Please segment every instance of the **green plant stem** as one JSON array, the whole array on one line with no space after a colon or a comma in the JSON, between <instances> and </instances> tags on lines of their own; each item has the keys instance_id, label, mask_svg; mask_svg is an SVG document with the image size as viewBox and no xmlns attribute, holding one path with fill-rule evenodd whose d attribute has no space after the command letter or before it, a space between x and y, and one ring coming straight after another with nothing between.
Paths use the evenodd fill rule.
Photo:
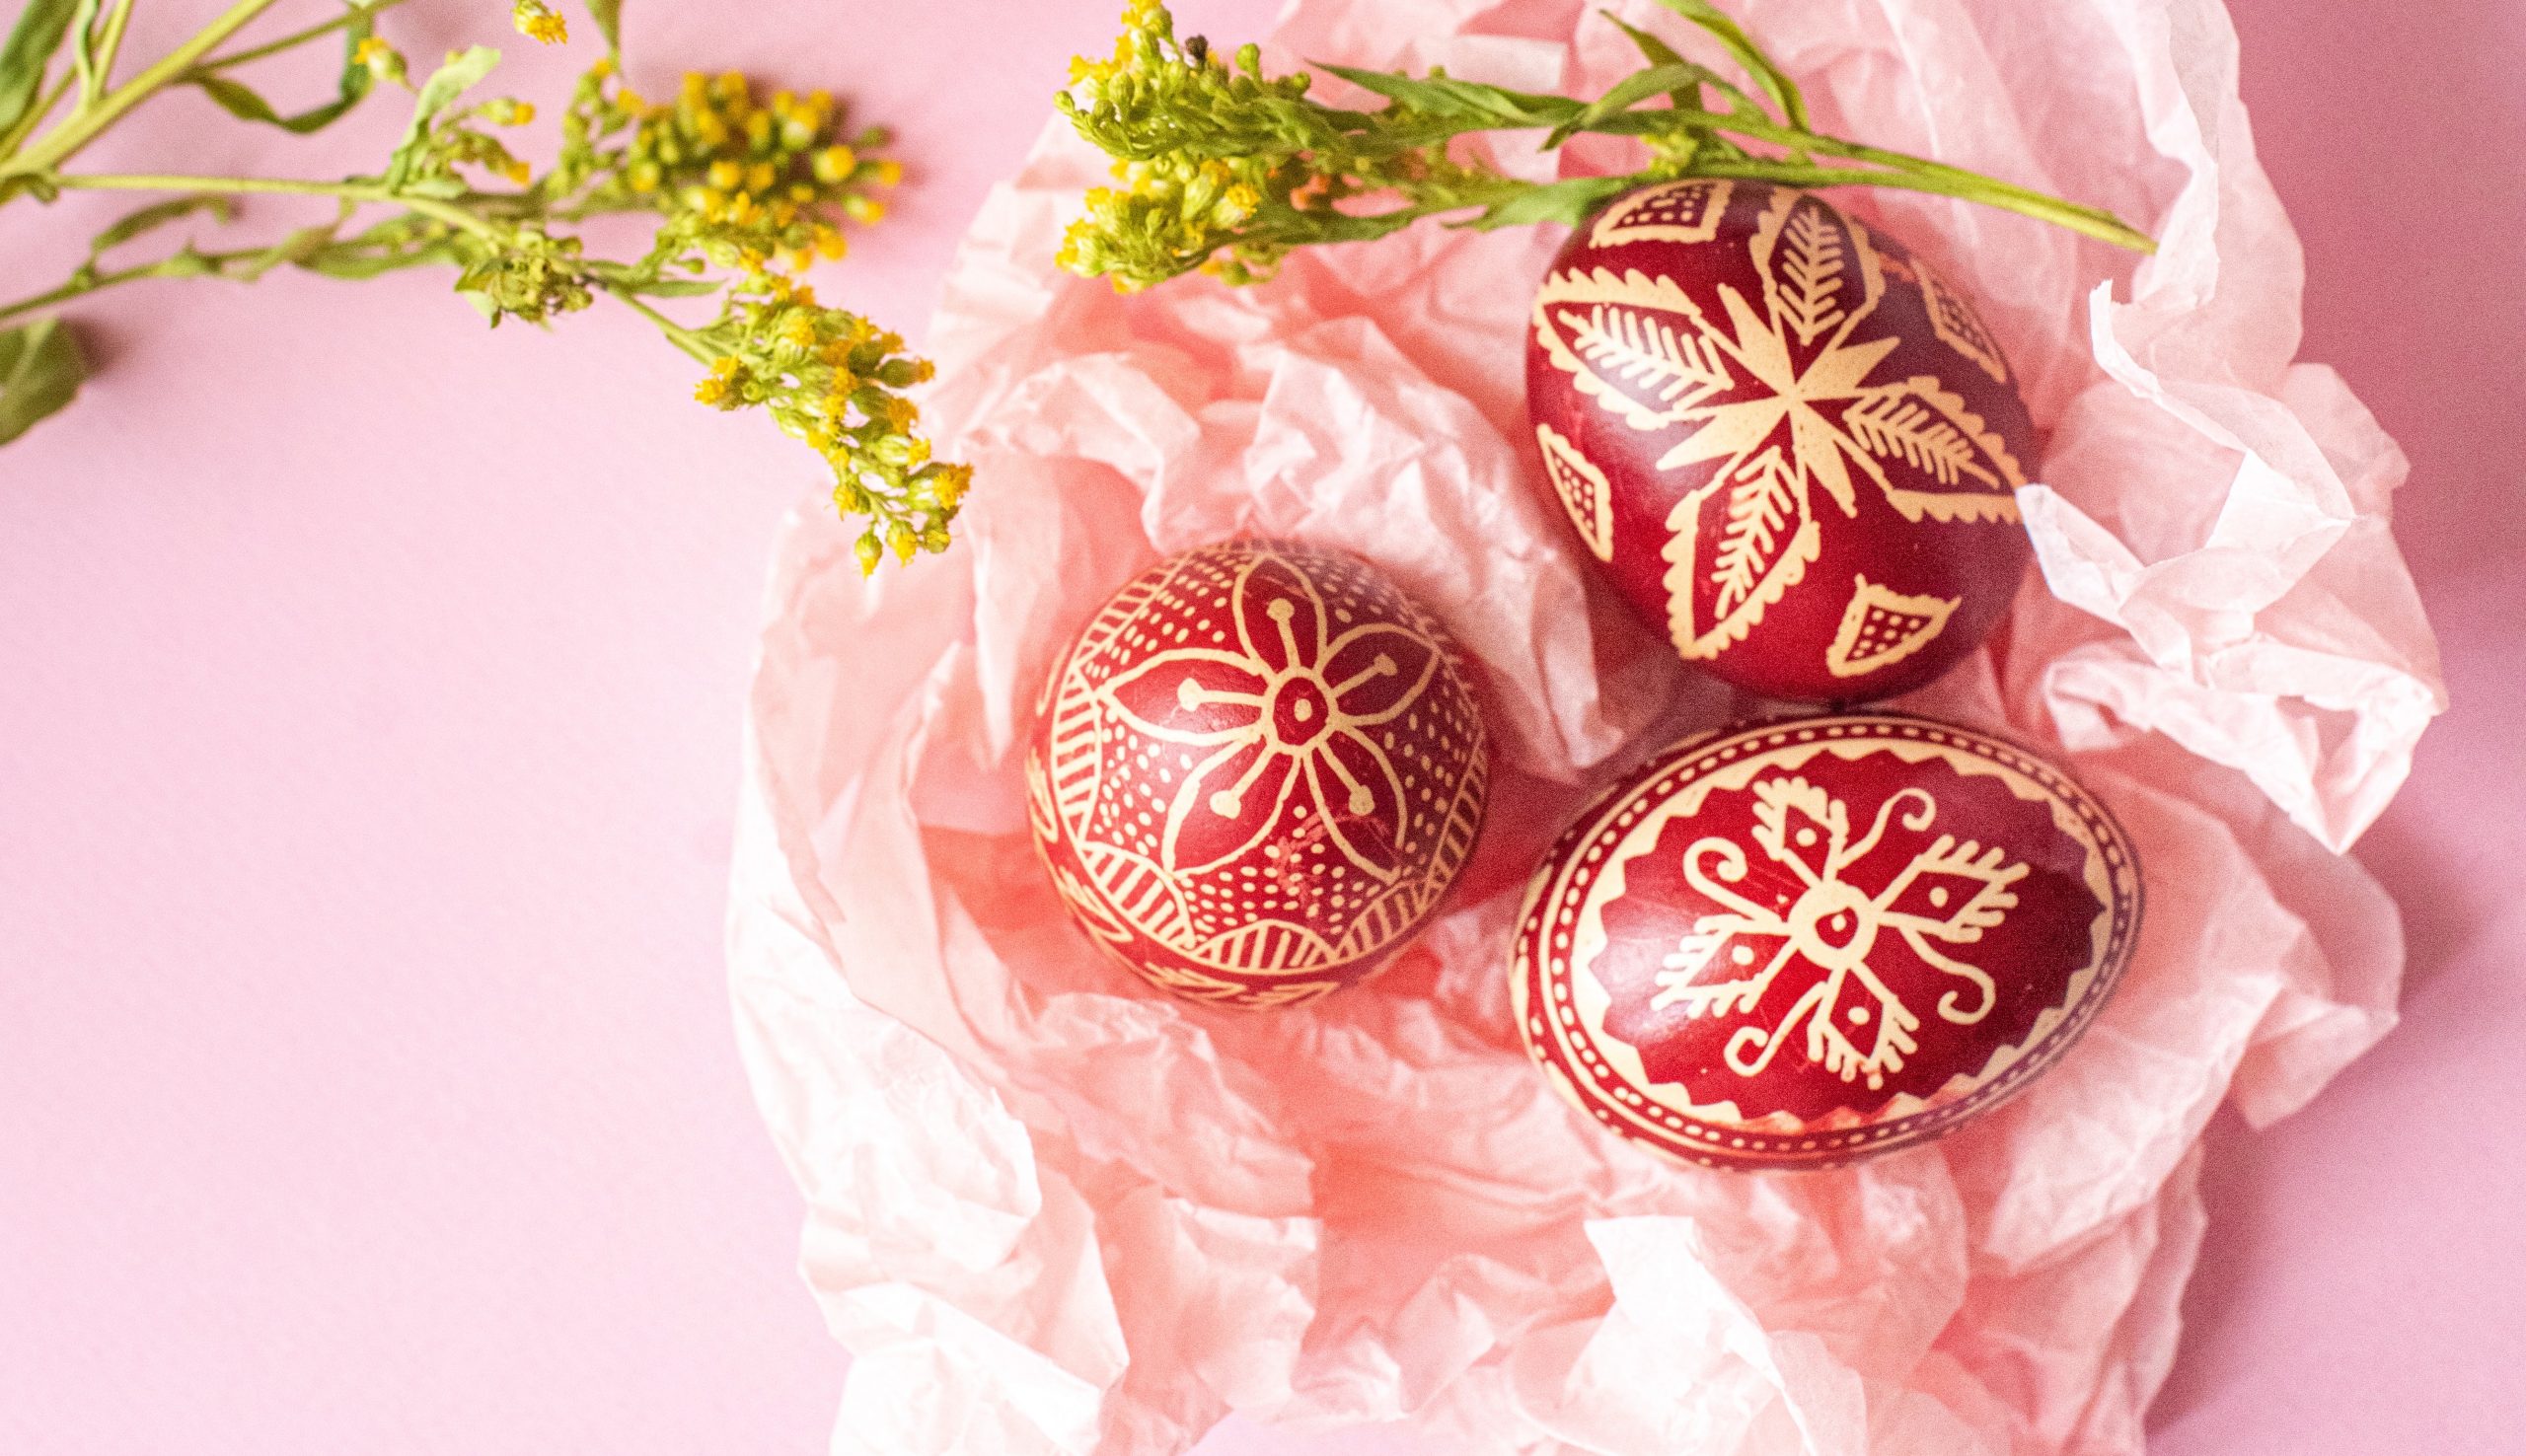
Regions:
<instances>
[{"instance_id":1,"label":"green plant stem","mask_svg":"<svg viewBox=\"0 0 2526 1456\"><path fill-rule=\"evenodd\" d=\"M1880 185L1961 198L2030 216L2122 248L2153 254L2155 241L2108 213L1947 164L1733 113L1654 110L1618 112L1584 130L1609 135L1640 137L1656 134L1718 134L1776 145L1796 152L1871 164L1868 168L1825 168L1803 162L1761 158L1695 158L1681 176L1755 181L1810 187L1849 184ZM1538 129L1532 121L1504 121L1494 126L1467 125L1450 129L1449 136L1476 132ZM1416 216L1484 204L1481 198L1440 206L1423 205ZM1582 109L1573 101L1572 115Z\"/></svg>"},{"instance_id":2,"label":"green plant stem","mask_svg":"<svg viewBox=\"0 0 2526 1456\"><path fill-rule=\"evenodd\" d=\"M715 348L701 334L676 323L638 297L628 288L618 285L603 285L605 291L650 321L670 342L697 361L708 365L722 352Z\"/></svg>"},{"instance_id":3,"label":"green plant stem","mask_svg":"<svg viewBox=\"0 0 2526 1456\"><path fill-rule=\"evenodd\" d=\"M1884 172L1855 169L1800 169L1805 180L1798 184L1813 186L1857 183L1888 185L1957 197L2022 213L2123 248L2154 253L2155 242L2103 210L2069 202L2009 182L1926 159L1823 135L1723 115L1708 129L1822 155L1873 164ZM1761 166L1762 158L1741 163L1727 161L1695 162L1694 173L1715 178L1744 177L1764 181L1798 181L1736 169Z\"/></svg>"},{"instance_id":4,"label":"green plant stem","mask_svg":"<svg viewBox=\"0 0 2526 1456\"><path fill-rule=\"evenodd\" d=\"M174 191L329 196L362 202L394 204L497 243L505 236L498 226L454 203L398 192L381 184L213 176L79 174L51 179L52 184L67 189Z\"/></svg>"},{"instance_id":5,"label":"green plant stem","mask_svg":"<svg viewBox=\"0 0 2526 1456\"><path fill-rule=\"evenodd\" d=\"M324 196L359 202L394 204L495 242L502 238L499 225L478 216L456 202L398 193L380 185L279 179L172 175L125 175L86 174L53 179L55 184L66 189L119 190ZM218 274L226 263L260 255L258 250L220 255L194 255L189 263L171 258L114 271L77 276L52 289L0 307L0 324L91 292L127 282L187 272ZM651 322L670 342L698 362L709 364L722 352L700 333L663 315L626 285L598 284L601 289Z\"/></svg>"},{"instance_id":6,"label":"green plant stem","mask_svg":"<svg viewBox=\"0 0 2526 1456\"><path fill-rule=\"evenodd\" d=\"M109 287L149 278L223 274L228 264L256 255L251 252L192 255L189 261L172 257L110 272L84 272L49 290L0 307L0 326L9 325L24 317Z\"/></svg>"},{"instance_id":7,"label":"green plant stem","mask_svg":"<svg viewBox=\"0 0 2526 1456\"><path fill-rule=\"evenodd\" d=\"M356 24L364 18L371 17L402 4L408 0L366 0L333 19L249 48L205 59L189 69L182 79L188 79L225 70L283 51Z\"/></svg>"},{"instance_id":8,"label":"green plant stem","mask_svg":"<svg viewBox=\"0 0 2526 1456\"><path fill-rule=\"evenodd\" d=\"M110 12L104 30L94 52L94 75L98 85L111 87L112 68L116 62L135 0L116 0L113 10Z\"/></svg>"},{"instance_id":9,"label":"green plant stem","mask_svg":"<svg viewBox=\"0 0 2526 1456\"><path fill-rule=\"evenodd\" d=\"M237 0L223 13L183 43L119 87L110 90L104 97L77 109L31 148L0 165L0 182L52 172L138 104L185 73L237 31L279 0Z\"/></svg>"}]
</instances>

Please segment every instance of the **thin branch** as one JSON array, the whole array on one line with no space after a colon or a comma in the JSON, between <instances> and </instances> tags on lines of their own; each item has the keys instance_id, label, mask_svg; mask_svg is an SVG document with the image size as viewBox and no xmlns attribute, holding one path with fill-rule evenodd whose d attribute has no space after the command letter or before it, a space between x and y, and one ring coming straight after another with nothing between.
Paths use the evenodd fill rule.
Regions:
<instances>
[{"instance_id":1,"label":"thin branch","mask_svg":"<svg viewBox=\"0 0 2526 1456\"><path fill-rule=\"evenodd\" d=\"M279 0L236 0L228 9L182 44L90 107L83 107L29 150L0 166L0 182L47 173L58 167L131 109L192 67L203 56Z\"/></svg>"},{"instance_id":2,"label":"thin branch","mask_svg":"<svg viewBox=\"0 0 2526 1456\"><path fill-rule=\"evenodd\" d=\"M181 80L185 80L225 70L283 51L350 26L407 2L403 0L368 0L368 4L357 4L333 19L253 47L208 58L191 67Z\"/></svg>"}]
</instances>

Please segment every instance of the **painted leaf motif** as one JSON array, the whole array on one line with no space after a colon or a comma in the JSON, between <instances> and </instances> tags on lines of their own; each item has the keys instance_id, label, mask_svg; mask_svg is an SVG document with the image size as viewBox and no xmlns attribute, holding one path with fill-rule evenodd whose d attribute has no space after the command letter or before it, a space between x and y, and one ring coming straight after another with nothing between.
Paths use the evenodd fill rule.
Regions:
<instances>
[{"instance_id":1,"label":"painted leaf motif","mask_svg":"<svg viewBox=\"0 0 2526 1456\"><path fill-rule=\"evenodd\" d=\"M1107 685L1117 711L1138 730L1177 743L1206 745L1253 735L1261 716L1265 684L1237 655L1214 649L1185 648L1158 654L1116 675Z\"/></svg>"},{"instance_id":2,"label":"painted leaf motif","mask_svg":"<svg viewBox=\"0 0 2526 1456\"><path fill-rule=\"evenodd\" d=\"M1694 407L1738 385L1699 307L1673 278L1597 268L1555 273L1540 287L1530 322L1553 366L1568 372L1580 394L1597 400L1635 429L1656 430L1685 420Z\"/></svg>"},{"instance_id":3,"label":"painted leaf motif","mask_svg":"<svg viewBox=\"0 0 2526 1456\"><path fill-rule=\"evenodd\" d=\"M1241 642L1247 652L1274 674L1315 665L1326 635L1325 607L1313 588L1305 578L1277 556L1261 555L1242 566L1231 593L1232 610Z\"/></svg>"},{"instance_id":4,"label":"painted leaf motif","mask_svg":"<svg viewBox=\"0 0 2526 1456\"><path fill-rule=\"evenodd\" d=\"M2003 849L1942 835L1931 846L1914 857L1880 899L1888 924L1909 925L1946 942L1962 944L1980 940L1983 930L1998 926L2020 902L2011 887L2030 873L2027 864L2007 862Z\"/></svg>"},{"instance_id":5,"label":"painted leaf motif","mask_svg":"<svg viewBox=\"0 0 2526 1456\"><path fill-rule=\"evenodd\" d=\"M1344 729L1328 733L1307 759L1306 768L1321 823L1352 861L1379 881L1391 879L1399 867L1399 848L1404 835L1405 793L1390 760L1359 733Z\"/></svg>"},{"instance_id":6,"label":"painted leaf motif","mask_svg":"<svg viewBox=\"0 0 2526 1456\"><path fill-rule=\"evenodd\" d=\"M1779 565L1784 546L1790 541L1801 500L1796 473L1777 446L1770 446L1746 463L1727 485L1725 507L1726 522L1712 567L1716 611L1723 616L1751 599L1762 578Z\"/></svg>"},{"instance_id":7,"label":"painted leaf motif","mask_svg":"<svg viewBox=\"0 0 2526 1456\"><path fill-rule=\"evenodd\" d=\"M1754 786L1754 838L1767 855L1783 865L1796 865L1811 885L1831 875L1850 836L1846 807L1825 790L1801 777L1767 779Z\"/></svg>"},{"instance_id":8,"label":"painted leaf motif","mask_svg":"<svg viewBox=\"0 0 2526 1456\"><path fill-rule=\"evenodd\" d=\"M1900 382L1863 389L1841 412L1841 430L1861 448L1854 456L1905 519L1949 521L2018 520L2014 490L2027 482L2023 470L2001 438L1956 395L1928 376L1914 376ZM1909 470L1890 472L1896 462Z\"/></svg>"},{"instance_id":9,"label":"painted leaf motif","mask_svg":"<svg viewBox=\"0 0 2526 1456\"><path fill-rule=\"evenodd\" d=\"M1776 317L1789 327L1802 346L1813 346L1820 336L1876 303L1858 268L1856 241L1838 214L1810 195L1797 192L1776 233L1757 235L1756 263L1765 275L1767 299ZM1766 265L1763 250L1767 240L1772 246L1771 267Z\"/></svg>"},{"instance_id":10,"label":"painted leaf motif","mask_svg":"<svg viewBox=\"0 0 2526 1456\"><path fill-rule=\"evenodd\" d=\"M1661 988L1652 1001L1652 1010L1679 1006L1694 1016L1727 1016L1752 1011L1793 957L1784 935L1761 933L1738 915L1704 916L1693 931L1680 938L1677 950L1666 957L1655 982Z\"/></svg>"},{"instance_id":11,"label":"painted leaf motif","mask_svg":"<svg viewBox=\"0 0 2526 1456\"><path fill-rule=\"evenodd\" d=\"M1321 672L1336 710L1354 725L1371 726L1385 723L1405 712L1419 698L1439 665L1439 654L1429 637L1387 623L1357 626L1336 639L1325 651Z\"/></svg>"},{"instance_id":12,"label":"painted leaf motif","mask_svg":"<svg viewBox=\"0 0 2526 1456\"><path fill-rule=\"evenodd\" d=\"M1295 781L1293 756L1275 751L1260 734L1222 747L1192 771L1172 801L1160 849L1166 865L1179 872L1194 872L1241 854L1261 840L1279 818Z\"/></svg>"}]
</instances>

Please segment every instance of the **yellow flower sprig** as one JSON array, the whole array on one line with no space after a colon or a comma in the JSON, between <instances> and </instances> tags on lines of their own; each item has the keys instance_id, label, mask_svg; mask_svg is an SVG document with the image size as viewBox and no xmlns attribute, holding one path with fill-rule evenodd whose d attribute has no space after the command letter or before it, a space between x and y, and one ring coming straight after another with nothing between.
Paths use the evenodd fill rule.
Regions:
<instances>
[{"instance_id":1,"label":"yellow flower sprig","mask_svg":"<svg viewBox=\"0 0 2526 1456\"><path fill-rule=\"evenodd\" d=\"M1648 65L1593 100L1519 92L1449 77L1320 67L1382 100L1374 111L1332 107L1312 99L1308 75L1267 76L1253 44L1225 56L1198 36L1180 40L1161 0L1130 0L1111 55L1077 60L1056 104L1079 133L1113 158L1116 185L1090 190L1059 255L1063 266L1133 291L1199 269L1240 284L1264 278L1296 248L1379 238L1434 216L1481 230L1548 220L1575 224L1612 197L1647 182L1698 177L1766 181L1793 186L1881 185L1951 195L2031 215L2117 245L2148 252L2152 241L2109 213L1939 163L1814 131L1798 87L1744 30L1705 0L1659 0L1725 50L1745 82L1685 58L1660 37L1624 25ZM1459 136L1510 129L1538 131L1547 150L1590 131L1642 142L1648 163L1632 175L1531 182L1453 157L1449 145Z\"/></svg>"},{"instance_id":2,"label":"yellow flower sprig","mask_svg":"<svg viewBox=\"0 0 2526 1456\"><path fill-rule=\"evenodd\" d=\"M820 305L811 288L760 267L730 294L722 318L697 337L715 352L695 399L723 410L764 409L783 431L815 448L834 473L836 505L843 514L870 520L854 546L862 572L873 571L888 551L907 563L919 552L945 549L950 524L971 484L970 467L933 461L929 441L919 433L920 411L904 391L932 377L932 365L906 352L904 340L855 314Z\"/></svg>"},{"instance_id":3,"label":"yellow flower sprig","mask_svg":"<svg viewBox=\"0 0 2526 1456\"><path fill-rule=\"evenodd\" d=\"M972 477L964 467L933 460L908 392L930 377L901 338L850 311L820 304L796 275L847 254L849 229L884 218L882 192L902 180L883 127L852 127L845 108L827 92L762 94L742 73L687 74L672 99L654 104L627 86L615 47L620 0L588 4L609 50L582 73L559 116L560 144L554 164L538 172L502 134L535 121L539 109L519 98L465 99L499 59L485 46L458 52L415 84L407 57L376 31L376 16L403 0L365 0L338 18L241 51L219 48L244 21L283 0L246 0L125 88L82 90L83 103L49 132L37 133L68 84L13 112L15 40L0 56L0 201L84 188L171 193L108 229L68 281L0 310L0 442L68 401L85 367L52 314L80 295L149 277L216 276L249 281L282 265L347 279L428 264L454 267L456 288L494 325L512 318L539 325L612 297L652 321L668 340L710 369L697 395L721 409L757 408L815 451L831 473L837 509L866 522L858 545L862 566L941 549ZM107 175L64 170L72 155L149 91L198 84L234 115L305 132L328 124L380 85L409 90L413 113L382 171L335 182L175 175ZM260 247L205 252L190 241L147 263L110 267L108 257L148 234L197 216L228 221L232 197L262 192L334 198L335 216ZM338 33L345 51L337 101L285 117L228 73L244 63ZM596 255L574 226L594 216L646 212L657 219L649 250L634 258ZM567 23L543 0L514 0L513 25L539 43L565 43ZM699 295L719 299L716 318L696 328L666 317L658 303ZM93 29L61 43L88 45L86 75L103 32Z\"/></svg>"}]
</instances>

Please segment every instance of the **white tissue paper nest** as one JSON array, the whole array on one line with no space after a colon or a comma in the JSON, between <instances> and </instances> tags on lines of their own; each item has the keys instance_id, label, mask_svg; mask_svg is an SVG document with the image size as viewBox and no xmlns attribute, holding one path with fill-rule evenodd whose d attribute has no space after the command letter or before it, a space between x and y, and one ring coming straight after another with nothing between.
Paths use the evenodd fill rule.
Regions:
<instances>
[{"instance_id":1,"label":"white tissue paper nest","mask_svg":"<svg viewBox=\"0 0 2526 1456\"><path fill-rule=\"evenodd\" d=\"M2331 369L2297 363L2301 255L2249 138L2230 26L2213 0L1743 0L1733 9L1807 87L1819 125L2111 208L2162 240L2145 261L2021 217L1916 194L1837 192L1971 289L2017 365L2049 449L2021 502L2041 559L1997 644L1904 705L2039 743L2116 809L2141 849L2151 901L2139 952L2112 1004L2064 1060L2017 1101L1945 1141L1834 1173L1747 1175L1682 1169L1606 1136L1527 1066L1507 1011L1506 947L1524 874L1583 796L1682 729L1714 723L1737 706L1615 608L1537 492L1523 400L1523 319L1560 229L1478 235L1425 226L1380 243L1309 252L1257 289L1191 278L1128 300L1054 268L1055 248L1104 162L1057 121L971 226L927 341L942 367L929 404L942 454L978 468L954 551L863 584L842 524L803 512L779 543L750 725L731 921L732 993L755 1096L809 1204L802 1268L851 1361L833 1450L881 1456L1175 1453L1228 1414L1302 1430L1408 1421L1426 1449L1475 1453L1950 1456L2138 1452L2201 1234L2198 1136L2223 1098L2260 1126L2296 1109L2391 1026L2403 953L2395 908L2343 850L2385 806L2442 695L2429 632L2387 524L2404 458ZM1447 911L1381 979L1293 1013L1231 1014L1170 1000L1103 963L1067 922L1028 846L1019 763L1038 682L1093 606L1156 556L1241 532L1324 541L1369 556L1450 623L1486 674L1501 767L1484 850ZM1576 0L1298 0L1266 46L1266 64L1428 68L1525 89L1594 94L1639 63L1615 26ZM1492 159L1528 177L1581 166L1510 136ZM1616 13L1682 41L1672 14L1634 0Z\"/></svg>"}]
</instances>

